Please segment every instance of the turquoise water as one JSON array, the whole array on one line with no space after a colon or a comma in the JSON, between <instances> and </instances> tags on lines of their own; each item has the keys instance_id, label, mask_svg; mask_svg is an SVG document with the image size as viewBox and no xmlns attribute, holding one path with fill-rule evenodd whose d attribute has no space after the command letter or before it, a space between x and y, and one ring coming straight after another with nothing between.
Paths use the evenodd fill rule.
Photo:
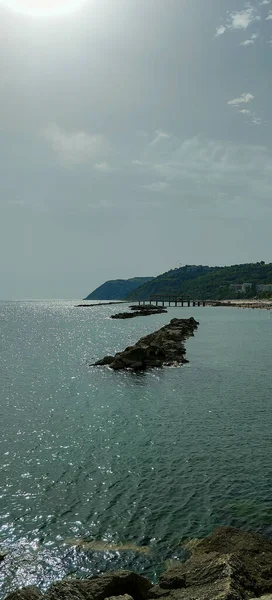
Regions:
<instances>
[{"instance_id":1,"label":"turquoise water","mask_svg":"<svg viewBox=\"0 0 272 600\"><path fill-rule=\"evenodd\" d=\"M0 475L0 545L10 553L0 567L1 598L14 587L37 583L43 590L54 580L68 576L85 575L119 567L132 568L156 580L165 560L184 555L182 540L205 535L218 525L227 524L264 531L272 536L272 424L271 313L267 311L226 308L173 308L166 314L125 321L111 321L108 316L121 307L74 308L74 302L0 302L0 402L1 406L0 435L1 466ZM199 331L187 343L188 365L136 374L90 368L88 364L107 354L113 353L168 322L173 317L193 316L200 321ZM149 546L149 553L108 548L109 543ZM74 540L104 542L101 547L76 546Z\"/></svg>"}]
</instances>

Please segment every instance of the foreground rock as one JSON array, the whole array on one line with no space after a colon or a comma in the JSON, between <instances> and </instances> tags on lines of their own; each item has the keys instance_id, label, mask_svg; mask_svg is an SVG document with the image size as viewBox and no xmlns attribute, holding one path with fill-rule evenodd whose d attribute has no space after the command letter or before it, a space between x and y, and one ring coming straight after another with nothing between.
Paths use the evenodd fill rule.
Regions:
<instances>
[{"instance_id":1,"label":"foreground rock","mask_svg":"<svg viewBox=\"0 0 272 600\"><path fill-rule=\"evenodd\" d=\"M131 369L135 371L140 370L144 370L150 367L157 367L177 365L183 364L188 362L185 358L186 350L184 346L184 341L189 337L194 335L194 331L198 328L199 323L193 318L187 319L172 319L170 323L157 331L142 338L133 346L128 347L122 352L118 353L114 356L107 356L95 363L93 366L103 366L107 365L114 370Z\"/></svg>"},{"instance_id":2,"label":"foreground rock","mask_svg":"<svg viewBox=\"0 0 272 600\"><path fill-rule=\"evenodd\" d=\"M118 571L116 572L111 572L101 576L88 579L66 581L54 584L44 595L36 588L31 587L18 591L12 593L7 596L6 600L105 600L112 597L125 596L124 600L128 600L128 596L135 600L145 600L152 585L146 578L130 571Z\"/></svg>"},{"instance_id":3,"label":"foreground rock","mask_svg":"<svg viewBox=\"0 0 272 600\"><path fill-rule=\"evenodd\" d=\"M272 600L272 541L260 535L246 532L230 527L222 527L215 530L212 535L202 540L197 540L189 545L192 556L185 562L176 562L161 576L158 584L153 585L144 577L128 571L120 571L107 573L101 576L83 580L67 580L63 582L54 584L43 596L37 588L30 587L12 593L7 596L6 600L114 600L154 600L162 598L166 600L249 600L259 598L266 600Z\"/></svg>"},{"instance_id":4,"label":"foreground rock","mask_svg":"<svg viewBox=\"0 0 272 600\"><path fill-rule=\"evenodd\" d=\"M177 563L166 571L160 579L159 584L154 586L148 593L148 599L165 598L176 600L244 600L254 598L272 593L272 542L260 535L249 533L230 527L223 527L215 530L213 534L207 538L190 545L192 556L184 563Z\"/></svg>"},{"instance_id":5,"label":"foreground rock","mask_svg":"<svg viewBox=\"0 0 272 600\"><path fill-rule=\"evenodd\" d=\"M160 314L167 313L167 310L161 307L150 305L142 305L140 306L131 306L131 312L118 313L111 316L112 319L127 319L136 317L141 316L146 316Z\"/></svg>"}]
</instances>

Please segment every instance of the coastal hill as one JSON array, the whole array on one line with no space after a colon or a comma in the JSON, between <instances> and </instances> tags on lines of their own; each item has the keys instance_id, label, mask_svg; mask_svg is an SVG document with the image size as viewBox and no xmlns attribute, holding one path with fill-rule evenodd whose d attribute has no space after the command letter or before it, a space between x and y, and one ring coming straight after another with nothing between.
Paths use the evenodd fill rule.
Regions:
<instances>
[{"instance_id":1,"label":"coastal hill","mask_svg":"<svg viewBox=\"0 0 272 600\"><path fill-rule=\"evenodd\" d=\"M140 286L152 280L152 277L136 277L134 278L125 280L123 279L111 280L106 282L97 288L83 300L122 300L124 299Z\"/></svg>"},{"instance_id":2,"label":"coastal hill","mask_svg":"<svg viewBox=\"0 0 272 600\"><path fill-rule=\"evenodd\" d=\"M124 300L133 301L150 299L153 294L168 293L179 293L189 298L203 300L216 300L241 298L264 297L272 295L272 263L266 264L262 261L255 263L250 263L219 267L214 267L199 265L188 265L170 270L156 277L141 277L125 280L114 280L108 281L92 292L85 300Z\"/></svg>"},{"instance_id":3,"label":"coastal hill","mask_svg":"<svg viewBox=\"0 0 272 600\"><path fill-rule=\"evenodd\" d=\"M242 264L223 267L216 267L189 265L171 270L155 278L134 290L127 298L130 301L149 299L152 294L169 293L177 292L182 294L191 298L207 300L214 300L271 295L272 289L272 263L266 264L263 262Z\"/></svg>"}]
</instances>

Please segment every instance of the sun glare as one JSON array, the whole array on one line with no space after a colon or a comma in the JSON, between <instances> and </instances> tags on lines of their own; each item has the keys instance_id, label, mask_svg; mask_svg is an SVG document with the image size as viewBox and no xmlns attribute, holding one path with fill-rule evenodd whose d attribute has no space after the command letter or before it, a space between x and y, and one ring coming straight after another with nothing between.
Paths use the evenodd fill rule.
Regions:
<instances>
[{"instance_id":1,"label":"sun glare","mask_svg":"<svg viewBox=\"0 0 272 600\"><path fill-rule=\"evenodd\" d=\"M14 12L35 17L47 17L68 14L81 7L88 0L0 0L0 5Z\"/></svg>"}]
</instances>

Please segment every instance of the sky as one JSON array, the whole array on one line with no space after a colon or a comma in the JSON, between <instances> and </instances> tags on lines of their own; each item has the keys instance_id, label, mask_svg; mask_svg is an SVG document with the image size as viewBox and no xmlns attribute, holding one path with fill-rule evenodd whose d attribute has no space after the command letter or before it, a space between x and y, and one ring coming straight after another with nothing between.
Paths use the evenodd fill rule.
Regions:
<instances>
[{"instance_id":1,"label":"sky","mask_svg":"<svg viewBox=\"0 0 272 600\"><path fill-rule=\"evenodd\" d=\"M108 279L157 275L169 269L188 264L222 265L271 259L272 191L272 1L206 0L53 0L0 0L0 299L38 298L82 298Z\"/></svg>"}]
</instances>

